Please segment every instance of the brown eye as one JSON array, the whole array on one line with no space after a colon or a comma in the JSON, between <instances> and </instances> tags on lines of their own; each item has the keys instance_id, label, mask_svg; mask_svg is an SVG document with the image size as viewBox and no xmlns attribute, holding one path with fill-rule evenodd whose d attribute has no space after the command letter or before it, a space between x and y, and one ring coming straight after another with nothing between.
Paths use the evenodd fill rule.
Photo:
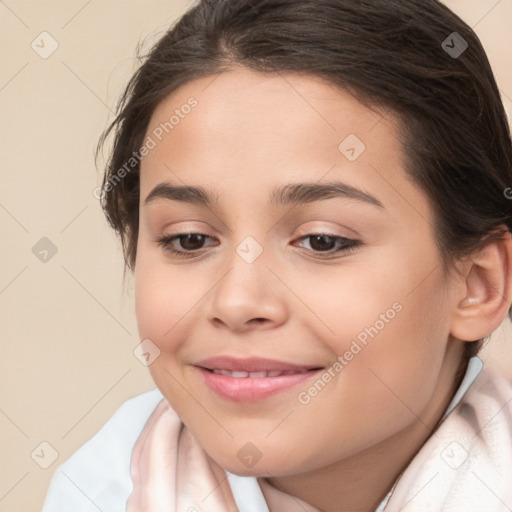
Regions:
<instances>
[{"instance_id":1,"label":"brown eye","mask_svg":"<svg viewBox=\"0 0 512 512\"><path fill-rule=\"evenodd\" d=\"M335 238L327 235L311 235L308 237L310 240L310 245L314 251L327 251L331 250L336 246L336 242Z\"/></svg>"},{"instance_id":2,"label":"brown eye","mask_svg":"<svg viewBox=\"0 0 512 512\"><path fill-rule=\"evenodd\" d=\"M178 238L180 244L183 249L192 251L197 250L202 248L202 244L204 243L205 235L194 233L191 234L181 235Z\"/></svg>"},{"instance_id":3,"label":"brown eye","mask_svg":"<svg viewBox=\"0 0 512 512\"><path fill-rule=\"evenodd\" d=\"M330 255L337 253L347 252L356 250L361 244L361 242L356 240L346 238L327 234L311 234L300 238L299 240L309 240L309 250L315 253L327 253Z\"/></svg>"},{"instance_id":4,"label":"brown eye","mask_svg":"<svg viewBox=\"0 0 512 512\"><path fill-rule=\"evenodd\" d=\"M205 241L210 238L208 235L199 233L181 233L174 235L166 235L156 240L158 245L162 246L165 251L176 255L185 257L189 256L193 256L197 253L200 253L203 248Z\"/></svg>"}]
</instances>

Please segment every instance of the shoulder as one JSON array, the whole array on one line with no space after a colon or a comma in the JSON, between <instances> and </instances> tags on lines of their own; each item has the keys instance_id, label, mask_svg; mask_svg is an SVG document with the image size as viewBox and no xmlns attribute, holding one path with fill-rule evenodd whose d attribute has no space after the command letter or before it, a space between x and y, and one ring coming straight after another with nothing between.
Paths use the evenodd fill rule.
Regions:
<instances>
[{"instance_id":1,"label":"shoulder","mask_svg":"<svg viewBox=\"0 0 512 512\"><path fill-rule=\"evenodd\" d=\"M42 512L67 512L71 509L75 512L96 512L100 509L113 512L125 510L126 501L132 490L132 484L130 472L131 453L134 445L149 417L163 397L160 391L156 388L127 400L121 404L112 416L94 436L85 443L70 457L56 469L52 477Z\"/></svg>"}]
</instances>

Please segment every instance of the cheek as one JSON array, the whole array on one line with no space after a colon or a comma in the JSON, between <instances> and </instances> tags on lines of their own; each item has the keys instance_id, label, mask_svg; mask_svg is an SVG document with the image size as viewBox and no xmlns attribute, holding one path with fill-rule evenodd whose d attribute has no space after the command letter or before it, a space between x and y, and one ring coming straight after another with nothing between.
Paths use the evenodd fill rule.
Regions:
<instances>
[{"instance_id":1,"label":"cheek","mask_svg":"<svg viewBox=\"0 0 512 512\"><path fill-rule=\"evenodd\" d=\"M184 381L178 359L180 352L191 334L187 330L199 304L199 282L195 286L188 278L186 283L179 272L173 271L166 265L156 261L151 261L143 255L138 259L135 275L135 310L140 340L148 339L158 347L159 356L147 367L156 385L168 400L172 407L179 410L178 406L186 400L186 396L182 396L182 388L178 383Z\"/></svg>"},{"instance_id":2,"label":"cheek","mask_svg":"<svg viewBox=\"0 0 512 512\"><path fill-rule=\"evenodd\" d=\"M435 390L439 373L443 362L446 331L442 323L434 324L430 322L437 306L431 307L418 298L400 301L403 308L387 324L383 321L384 327L372 318L360 332L366 335L366 345L354 337L340 337L337 344L332 344L331 349L342 356L342 367L337 376L324 386L313 383L311 388L302 390L301 401L294 415L296 435L300 438L308 436L312 445L309 454L311 467L335 461L342 456L347 457L389 438L415 424L425 411ZM311 418L324 419L315 423L315 436L311 437Z\"/></svg>"},{"instance_id":3,"label":"cheek","mask_svg":"<svg viewBox=\"0 0 512 512\"><path fill-rule=\"evenodd\" d=\"M328 268L313 280L308 276L302 280L296 281L294 291L298 297L303 297L306 308L298 304L304 311L304 316L311 319L310 328L314 327L336 354L343 354L349 347L350 341L358 338L363 342L369 338L368 329L375 325L379 333L398 317L397 311L406 300L404 290L408 290L408 283L403 282L403 267L395 263L391 266L381 258L363 263L352 264L337 268Z\"/></svg>"},{"instance_id":4,"label":"cheek","mask_svg":"<svg viewBox=\"0 0 512 512\"><path fill-rule=\"evenodd\" d=\"M188 272L180 272L178 268L172 268L156 258L151 259L142 254L138 260L135 275L135 309L140 338L148 338L156 344L162 352L176 351L177 347L175 346L176 340L183 339L184 335L183 330L187 324L188 317L193 316L198 308L205 293L205 286Z\"/></svg>"},{"instance_id":5,"label":"cheek","mask_svg":"<svg viewBox=\"0 0 512 512\"><path fill-rule=\"evenodd\" d=\"M341 397L348 410L360 412L360 421L377 413L390 426L409 421L415 417L407 407L419 415L432 396L443 361L449 333L449 323L442 291L446 285L439 269L429 275L431 268L435 268L435 252L430 256L424 251L424 266L418 266L415 259L397 256L392 264L386 265L385 260L378 269L351 268L351 272L343 272L343 278L324 280L323 293L310 287L307 294L308 304L322 319L320 333L330 332L322 338L333 354L342 358L343 369L329 386L334 394L327 392L315 404L320 408L323 401L328 408L334 403L327 398ZM346 420L340 412L339 425Z\"/></svg>"}]
</instances>

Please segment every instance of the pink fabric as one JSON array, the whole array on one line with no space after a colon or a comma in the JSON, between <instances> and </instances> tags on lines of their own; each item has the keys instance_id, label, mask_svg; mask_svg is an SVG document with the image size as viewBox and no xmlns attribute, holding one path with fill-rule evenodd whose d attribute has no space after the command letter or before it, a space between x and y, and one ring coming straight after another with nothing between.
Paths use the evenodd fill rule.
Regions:
<instances>
[{"instance_id":1,"label":"pink fabric","mask_svg":"<svg viewBox=\"0 0 512 512\"><path fill-rule=\"evenodd\" d=\"M132 455L131 473L134 484L134 489L128 501L126 512L202 512L207 510L213 512L235 512L237 508L225 473L205 452L183 424L178 416L164 398L153 412L135 446Z\"/></svg>"},{"instance_id":2,"label":"pink fabric","mask_svg":"<svg viewBox=\"0 0 512 512\"><path fill-rule=\"evenodd\" d=\"M512 387L493 370L485 368L469 389L457 407L439 426L435 433L425 444L399 479L387 504L382 510L389 512L503 512L512 510ZM151 415L134 448L131 469L134 488L127 505L127 512L238 512L229 482L223 469L209 457L164 399ZM278 490L261 480L260 485L271 512L320 512L316 508Z\"/></svg>"}]
</instances>

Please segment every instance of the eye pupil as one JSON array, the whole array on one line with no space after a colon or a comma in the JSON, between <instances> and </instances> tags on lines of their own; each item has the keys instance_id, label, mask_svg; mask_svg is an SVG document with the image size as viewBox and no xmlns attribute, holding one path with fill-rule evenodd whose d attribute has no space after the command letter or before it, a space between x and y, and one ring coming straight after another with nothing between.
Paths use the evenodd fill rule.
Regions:
<instances>
[{"instance_id":1,"label":"eye pupil","mask_svg":"<svg viewBox=\"0 0 512 512\"><path fill-rule=\"evenodd\" d=\"M182 235L179 237L181 246L187 250L194 250L198 249L197 244L198 240L200 247L204 241L204 235L194 233L192 234ZM192 240L192 244L188 243Z\"/></svg>"},{"instance_id":2,"label":"eye pupil","mask_svg":"<svg viewBox=\"0 0 512 512\"><path fill-rule=\"evenodd\" d=\"M325 251L331 250L334 246L335 242L334 238L326 235L312 235L310 238L312 239L311 246L314 250ZM326 239L330 241L325 244Z\"/></svg>"}]
</instances>

